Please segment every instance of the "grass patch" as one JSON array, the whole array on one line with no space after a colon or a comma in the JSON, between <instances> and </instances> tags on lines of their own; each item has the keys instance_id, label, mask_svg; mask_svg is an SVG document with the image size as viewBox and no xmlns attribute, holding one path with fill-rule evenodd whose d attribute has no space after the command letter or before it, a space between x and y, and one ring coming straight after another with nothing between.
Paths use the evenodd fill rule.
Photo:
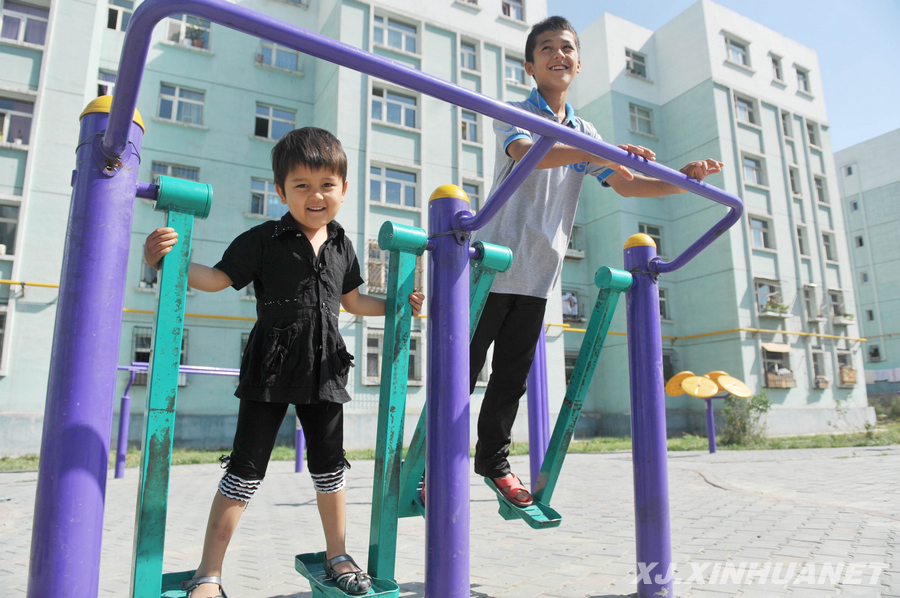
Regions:
<instances>
[{"instance_id":1,"label":"grass patch","mask_svg":"<svg viewBox=\"0 0 900 598\"><path fill-rule=\"evenodd\" d=\"M789 449L886 446L900 444L900 421L891 420L880 424L872 430L848 434L825 434L806 436L759 438L749 442L717 447L719 451L736 450L778 450ZM568 453L598 453L631 450L631 439L626 437L600 437L584 440L576 440L571 443ZM228 454L228 449L202 450L174 449L172 459L173 465L218 463L221 454ZM18 456L0 457L0 471L33 471L38 469L38 455L24 455ZM668 439L668 451L691 451L708 449L707 437L686 434L682 436ZM294 461L294 448L287 446L276 446L271 457L271 461ZM346 451L349 461L364 460L375 460L375 449ZM135 449L129 449L126 458L126 467L139 467L141 454ZM518 442L511 445L511 455L528 455L528 443ZM110 467L115 468L115 454L110 457Z\"/></svg>"}]
</instances>

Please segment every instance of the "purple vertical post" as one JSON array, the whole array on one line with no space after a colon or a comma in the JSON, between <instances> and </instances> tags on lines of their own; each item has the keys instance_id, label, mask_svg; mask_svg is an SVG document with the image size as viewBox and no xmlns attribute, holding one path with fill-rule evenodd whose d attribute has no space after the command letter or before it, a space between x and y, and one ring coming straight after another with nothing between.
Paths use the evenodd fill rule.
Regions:
<instances>
[{"instance_id":1,"label":"purple vertical post","mask_svg":"<svg viewBox=\"0 0 900 598\"><path fill-rule=\"evenodd\" d=\"M638 597L643 598L673 595L672 567L667 466L666 421L659 302L657 275L648 272L648 262L657 256L655 243L648 235L638 234L629 238L624 247L624 266L633 276L633 285L626 295L632 443L636 524L636 551L638 571Z\"/></svg>"},{"instance_id":2,"label":"purple vertical post","mask_svg":"<svg viewBox=\"0 0 900 598\"><path fill-rule=\"evenodd\" d=\"M433 193L429 202L429 235L434 243L431 259L428 319L428 375L426 413L426 568L425 595L431 598L470 598L469 547L470 497L469 461L469 237L461 231L452 232L455 215L469 209L468 197L459 187L444 184Z\"/></svg>"},{"instance_id":3,"label":"purple vertical post","mask_svg":"<svg viewBox=\"0 0 900 598\"><path fill-rule=\"evenodd\" d=\"M545 327L542 327L539 339L536 347L535 356L527 380L527 405L528 405L530 477L533 493L539 475L549 442L549 415Z\"/></svg>"},{"instance_id":4,"label":"purple vertical post","mask_svg":"<svg viewBox=\"0 0 900 598\"><path fill-rule=\"evenodd\" d=\"M111 96L104 96L91 102L82 114L74 182L64 252L45 409L28 578L28 598L55 596L97 596L103 516L125 283L143 127L133 121L129 131L130 142L121 157L108 157L100 150L101 132L106 129Z\"/></svg>"},{"instance_id":5,"label":"purple vertical post","mask_svg":"<svg viewBox=\"0 0 900 598\"><path fill-rule=\"evenodd\" d=\"M115 473L115 478L119 479L123 478L125 469L130 420L131 400L129 393L136 376L136 371L129 371L130 377L122 397L120 405L120 412L117 443L117 451Z\"/></svg>"},{"instance_id":6,"label":"purple vertical post","mask_svg":"<svg viewBox=\"0 0 900 598\"><path fill-rule=\"evenodd\" d=\"M299 418L295 416L295 473L299 473L303 471L303 457L305 449L305 439Z\"/></svg>"},{"instance_id":7,"label":"purple vertical post","mask_svg":"<svg viewBox=\"0 0 900 598\"><path fill-rule=\"evenodd\" d=\"M717 449L716 444L716 436L714 415L713 400L712 398L705 399L706 405L706 418L708 437L708 441L709 453L715 453Z\"/></svg>"}]
</instances>

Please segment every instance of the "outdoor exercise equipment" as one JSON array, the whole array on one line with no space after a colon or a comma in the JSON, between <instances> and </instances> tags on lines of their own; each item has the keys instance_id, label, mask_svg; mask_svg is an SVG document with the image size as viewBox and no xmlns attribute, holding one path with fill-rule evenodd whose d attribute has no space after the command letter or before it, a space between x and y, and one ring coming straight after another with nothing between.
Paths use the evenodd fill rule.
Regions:
<instances>
[{"instance_id":1,"label":"outdoor exercise equipment","mask_svg":"<svg viewBox=\"0 0 900 598\"><path fill-rule=\"evenodd\" d=\"M539 116L513 107L402 64L276 20L224 0L146 0L135 9L124 41L111 108L94 106L82 116L48 384L28 578L27 598L98 594L101 535L117 362L134 197L156 197L156 187L136 181L143 129L134 110L154 25L173 14L190 14L516 126L534 133L537 141L476 215L471 215L463 198L449 190L438 191L429 202L430 285L428 292L427 438L426 555L425 595L429 598L457 598L469 595L469 406L468 370L469 232L479 229L494 216L549 150L560 142L669 183L728 207L726 214L672 262L661 261L651 238L640 234L626 241L624 268L633 278L626 300L635 494L637 566L667 571L672 563L667 476L665 408L657 278L681 268L741 218L743 207L739 198ZM640 598L673 594L673 580L639 579L636 590ZM154 450L171 440L162 436ZM166 407L153 416L166 419Z\"/></svg>"},{"instance_id":2,"label":"outdoor exercise equipment","mask_svg":"<svg viewBox=\"0 0 900 598\"><path fill-rule=\"evenodd\" d=\"M752 393L746 384L722 371L716 371L710 372L703 376L696 376L692 371L683 371L676 374L666 383L665 392L671 396L679 396L686 393L691 396L703 399L706 403L706 419L709 453L715 453L717 449L713 399L725 399L730 395L739 398L749 398ZM725 394L716 394L724 391Z\"/></svg>"}]
</instances>

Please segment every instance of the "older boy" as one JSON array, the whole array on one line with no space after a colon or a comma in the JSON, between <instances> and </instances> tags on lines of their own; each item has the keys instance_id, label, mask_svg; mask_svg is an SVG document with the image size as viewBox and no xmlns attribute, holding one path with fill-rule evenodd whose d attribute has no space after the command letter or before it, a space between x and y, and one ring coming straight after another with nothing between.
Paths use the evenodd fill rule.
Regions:
<instances>
[{"instance_id":1,"label":"older boy","mask_svg":"<svg viewBox=\"0 0 900 598\"><path fill-rule=\"evenodd\" d=\"M492 370L479 417L474 472L491 479L508 500L519 507L532 504L532 496L511 471L508 460L511 432L543 323L545 307L561 271L584 176L593 176L623 196L652 197L685 192L655 178L630 173L627 169L560 142L553 147L493 219L475 234L475 238L511 247L514 257L512 268L496 278L470 347L470 383L472 392L490 345L494 344ZM577 117L566 101L568 90L580 68L579 39L571 24L563 17L551 17L533 26L526 41L524 71L535 79L536 86L527 100L510 104L600 139L592 124ZM534 143L531 132L495 120L494 125L497 140L494 184L499 186ZM710 159L687 164L680 172L699 180L719 171L723 163ZM652 160L656 154L643 146L623 145L622 149Z\"/></svg>"}]
</instances>

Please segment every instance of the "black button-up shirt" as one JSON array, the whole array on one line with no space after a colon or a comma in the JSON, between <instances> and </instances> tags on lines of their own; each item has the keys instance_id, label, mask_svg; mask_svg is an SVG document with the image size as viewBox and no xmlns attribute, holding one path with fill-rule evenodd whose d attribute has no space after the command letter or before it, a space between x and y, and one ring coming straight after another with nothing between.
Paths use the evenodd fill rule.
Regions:
<instances>
[{"instance_id":1,"label":"black button-up shirt","mask_svg":"<svg viewBox=\"0 0 900 598\"><path fill-rule=\"evenodd\" d=\"M328 237L316 256L308 239L288 211L279 221L266 222L243 233L232 242L215 268L227 274L238 291L252 282L256 295L258 320L252 330L242 359L239 384L235 394L239 398L259 401L301 404L320 402L346 403L351 399L345 388L353 357L347 350L337 327L341 296L364 283L354 249L343 228L335 221L328 224Z\"/></svg>"}]
</instances>

